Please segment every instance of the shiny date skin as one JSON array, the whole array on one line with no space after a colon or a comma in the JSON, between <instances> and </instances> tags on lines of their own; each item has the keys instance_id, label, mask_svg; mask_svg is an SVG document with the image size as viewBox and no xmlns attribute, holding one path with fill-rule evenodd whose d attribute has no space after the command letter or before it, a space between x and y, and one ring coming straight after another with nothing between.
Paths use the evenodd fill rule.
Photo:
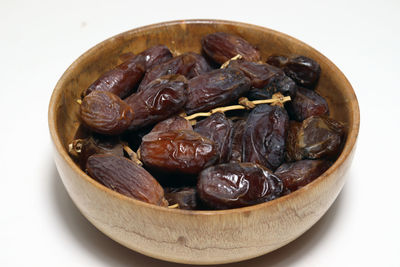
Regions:
<instances>
[{"instance_id":1,"label":"shiny date skin","mask_svg":"<svg viewBox=\"0 0 400 267\"><path fill-rule=\"evenodd\" d=\"M139 54L143 59L142 58L145 68L145 70L148 70L152 68L157 65L161 64L169 60L173 57L171 51L164 45L156 45L145 50Z\"/></svg>"},{"instance_id":2,"label":"shiny date skin","mask_svg":"<svg viewBox=\"0 0 400 267\"><path fill-rule=\"evenodd\" d=\"M195 187L184 187L180 188L165 188L165 197L170 205L178 204L178 208L180 209L189 210L195 210L198 208L197 191Z\"/></svg>"},{"instance_id":3,"label":"shiny date skin","mask_svg":"<svg viewBox=\"0 0 400 267\"><path fill-rule=\"evenodd\" d=\"M99 154L97 155L93 155L88 158L86 168L89 175L96 180L105 186L117 192L129 197L133 198L152 204L162 206L167 206L168 204L164 197L164 191L160 184L144 169L132 161L125 158L107 154Z\"/></svg>"},{"instance_id":4,"label":"shiny date skin","mask_svg":"<svg viewBox=\"0 0 400 267\"><path fill-rule=\"evenodd\" d=\"M273 173L277 176L282 180L285 194L295 191L313 181L322 174L331 166L331 162L323 160L301 160L296 162L286 163L283 164Z\"/></svg>"},{"instance_id":5,"label":"shiny date skin","mask_svg":"<svg viewBox=\"0 0 400 267\"><path fill-rule=\"evenodd\" d=\"M176 115L176 116L171 117L158 123L152 128L151 132L166 132L176 130L193 130L193 128L190 122L184 118L180 116Z\"/></svg>"},{"instance_id":6,"label":"shiny date skin","mask_svg":"<svg viewBox=\"0 0 400 267\"><path fill-rule=\"evenodd\" d=\"M267 63L278 67L283 69L287 76L291 78L300 86L306 87L311 89L315 87L319 79L321 71L320 65L312 59L304 56L293 56L289 58L282 56L272 56L267 59Z\"/></svg>"},{"instance_id":7,"label":"shiny date skin","mask_svg":"<svg viewBox=\"0 0 400 267\"><path fill-rule=\"evenodd\" d=\"M217 147L213 141L193 131L187 130L174 130L176 131L160 132L156 132L150 133L142 138L142 143L140 147L140 158L146 166L153 170L169 173L173 173L194 175L199 173L200 171L216 162L219 156Z\"/></svg>"},{"instance_id":8,"label":"shiny date skin","mask_svg":"<svg viewBox=\"0 0 400 267\"><path fill-rule=\"evenodd\" d=\"M185 77L181 75L168 75L159 78L149 83L145 89L130 96L125 100L133 110L135 114L135 117L132 121L129 127L129 130L135 130L154 124L167 118L173 115L181 110L185 104L187 99L187 81Z\"/></svg>"},{"instance_id":9,"label":"shiny date skin","mask_svg":"<svg viewBox=\"0 0 400 267\"><path fill-rule=\"evenodd\" d=\"M136 56L131 58L112 69L104 73L94 82L87 88L83 95L85 96L89 94L94 91L105 91L113 93L123 99L129 95L134 91L135 87L141 80L145 72L145 65L141 56Z\"/></svg>"},{"instance_id":10,"label":"shiny date skin","mask_svg":"<svg viewBox=\"0 0 400 267\"><path fill-rule=\"evenodd\" d=\"M280 196L283 188L282 181L270 171L266 168L256 164L250 163L226 163L212 166L204 170L199 174L197 188L200 199L209 206L215 209L222 209L237 208L247 206L272 200Z\"/></svg>"},{"instance_id":11,"label":"shiny date skin","mask_svg":"<svg viewBox=\"0 0 400 267\"><path fill-rule=\"evenodd\" d=\"M232 136L231 147L231 152L229 160L229 162L235 162L237 163L242 162L242 154L243 148L242 150L243 142L243 136L246 123L246 120L240 119L236 121L235 120L232 131L233 132Z\"/></svg>"},{"instance_id":12,"label":"shiny date skin","mask_svg":"<svg viewBox=\"0 0 400 267\"><path fill-rule=\"evenodd\" d=\"M94 91L88 95L85 96L80 106L80 117L84 125L95 132L108 135L117 135L123 133L131 124L134 119L134 111L129 105L114 94L106 91Z\"/></svg>"},{"instance_id":13,"label":"shiny date skin","mask_svg":"<svg viewBox=\"0 0 400 267\"><path fill-rule=\"evenodd\" d=\"M141 82L139 86L138 91L142 91L146 87L148 83L162 76L166 75L179 74L185 76L188 80L194 77L207 72L211 70L211 68L204 58L200 55L193 52L188 52L178 56L174 57L169 60L155 66L147 71Z\"/></svg>"},{"instance_id":14,"label":"shiny date skin","mask_svg":"<svg viewBox=\"0 0 400 267\"><path fill-rule=\"evenodd\" d=\"M289 161L296 161L304 159L323 159L334 160L340 152L344 140L345 128L343 124L331 118L316 116L312 116L301 122L303 123L291 121L287 137L286 160Z\"/></svg>"},{"instance_id":15,"label":"shiny date skin","mask_svg":"<svg viewBox=\"0 0 400 267\"><path fill-rule=\"evenodd\" d=\"M194 130L198 133L206 137L215 142L218 147L220 157L219 158L218 163L224 163L228 161L231 153L231 140L233 124L223 113L218 113L213 114L210 116L196 123Z\"/></svg>"},{"instance_id":16,"label":"shiny date skin","mask_svg":"<svg viewBox=\"0 0 400 267\"><path fill-rule=\"evenodd\" d=\"M286 110L280 107L264 104L258 106L252 110L247 119L243 136L243 162L253 162L264 166L272 170L274 170L282 164L284 160L285 146L286 146L285 141L289 124L289 119Z\"/></svg>"},{"instance_id":17,"label":"shiny date skin","mask_svg":"<svg viewBox=\"0 0 400 267\"><path fill-rule=\"evenodd\" d=\"M233 60L229 63L228 68L235 68L241 70L251 81L251 88L248 94L251 100L264 99L271 98L273 94L279 92L285 95L295 96L297 89L295 82L285 75L285 73L280 69L274 66L268 64L252 62L244 60Z\"/></svg>"},{"instance_id":18,"label":"shiny date skin","mask_svg":"<svg viewBox=\"0 0 400 267\"><path fill-rule=\"evenodd\" d=\"M312 90L300 87L299 87L297 91L296 96L289 102L286 105L288 112L291 118L298 121L302 121L309 117L313 116L324 115L329 115L329 107L327 101L321 96L316 92Z\"/></svg>"},{"instance_id":19,"label":"shiny date skin","mask_svg":"<svg viewBox=\"0 0 400 267\"><path fill-rule=\"evenodd\" d=\"M241 71L234 69L219 69L195 77L189 80L188 87L188 100L185 106L185 110L188 115L202 111L208 111L214 108L230 104L246 93L250 88L250 79L245 76Z\"/></svg>"},{"instance_id":20,"label":"shiny date skin","mask_svg":"<svg viewBox=\"0 0 400 267\"><path fill-rule=\"evenodd\" d=\"M242 58L246 60L255 62L260 61L261 57L260 52L252 45L242 38L235 35L222 32L218 32L204 36L201 41L203 51L206 55L218 64L222 64L238 54L242 56Z\"/></svg>"}]
</instances>

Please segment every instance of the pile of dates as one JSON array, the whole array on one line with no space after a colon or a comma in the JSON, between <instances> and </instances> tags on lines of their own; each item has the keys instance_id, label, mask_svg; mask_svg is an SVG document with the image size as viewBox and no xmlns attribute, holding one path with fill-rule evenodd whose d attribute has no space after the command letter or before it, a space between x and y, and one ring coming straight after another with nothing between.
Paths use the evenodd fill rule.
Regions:
<instances>
[{"instance_id":1,"label":"pile of dates","mask_svg":"<svg viewBox=\"0 0 400 267\"><path fill-rule=\"evenodd\" d=\"M187 52L173 55L167 46L161 45L154 46L138 54L124 54L122 63L104 73L83 92L80 102L80 117L82 124L75 138L69 146L69 151L79 166L91 177L105 186L124 195L152 204L192 210L205 209L231 209L266 202L288 194L308 184L327 170L339 155L345 140L345 129L344 124L329 117L329 108L326 100L314 90L318 82L321 71L319 64L312 59L304 56L271 55L264 62L257 48L242 38L228 33L217 32L204 36L201 41L202 53ZM208 112L214 109L235 105L243 98L251 105L241 109L218 112ZM270 99L276 96L290 96L291 101L272 104L259 104L258 100Z\"/></svg>"}]
</instances>

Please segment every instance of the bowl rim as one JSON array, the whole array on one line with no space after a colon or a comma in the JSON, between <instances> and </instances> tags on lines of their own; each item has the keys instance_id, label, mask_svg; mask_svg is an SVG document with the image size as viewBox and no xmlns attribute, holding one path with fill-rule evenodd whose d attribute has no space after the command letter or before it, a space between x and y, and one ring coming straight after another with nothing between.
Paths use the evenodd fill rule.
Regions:
<instances>
[{"instance_id":1,"label":"bowl rim","mask_svg":"<svg viewBox=\"0 0 400 267\"><path fill-rule=\"evenodd\" d=\"M98 189L103 191L113 197L132 204L151 209L158 212L169 212L173 214L192 215L209 216L233 214L254 211L285 202L295 198L299 195L303 194L315 187L330 175L342 165L350 155L356 144L360 125L360 114L358 101L355 92L348 80L339 68L324 55L309 45L293 37L281 32L262 26L247 23L227 20L211 19L188 19L186 20L174 20L156 23L135 28L118 34L104 40L86 51L73 62L65 71L57 83L52 93L48 108L48 124L51 138L56 150L74 172ZM56 129L57 121L57 105L62 94L62 85L71 71L78 66L78 63L88 57L91 52L103 46L107 43L128 33L137 33L163 27L173 26L181 24L222 24L256 29L262 31L266 31L308 47L319 56L325 59L330 68L336 71L347 85L349 100L352 112L351 117L352 127L348 129L348 135L342 151L338 158L330 168L312 182L301 188L289 194L267 202L239 208L220 210L194 210L172 209L151 204L125 196L106 187L96 181L84 172L72 159L63 145Z\"/></svg>"}]
</instances>

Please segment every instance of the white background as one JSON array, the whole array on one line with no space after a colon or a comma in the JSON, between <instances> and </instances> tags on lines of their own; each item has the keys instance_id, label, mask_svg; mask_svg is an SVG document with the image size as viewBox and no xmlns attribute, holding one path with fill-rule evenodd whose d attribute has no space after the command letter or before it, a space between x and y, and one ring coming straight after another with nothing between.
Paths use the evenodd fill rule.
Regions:
<instances>
[{"instance_id":1,"label":"white background","mask_svg":"<svg viewBox=\"0 0 400 267\"><path fill-rule=\"evenodd\" d=\"M213 18L240 21L260 25L286 33L307 43L323 53L341 69L353 86L359 101L361 112L361 126L356 155L344 189L329 211L317 224L301 237L287 246L267 255L232 266L400 266L400 157L400 52L400 1L257 1L246 0L212 1L114 1L22 1L0 0L0 170L0 266L178 266L135 253L114 242L93 227L78 211L69 198L60 180L52 158L51 144L47 123L47 109L51 93L57 81L68 66L80 55L99 42L121 32L137 27L162 21L195 18Z\"/></svg>"}]
</instances>

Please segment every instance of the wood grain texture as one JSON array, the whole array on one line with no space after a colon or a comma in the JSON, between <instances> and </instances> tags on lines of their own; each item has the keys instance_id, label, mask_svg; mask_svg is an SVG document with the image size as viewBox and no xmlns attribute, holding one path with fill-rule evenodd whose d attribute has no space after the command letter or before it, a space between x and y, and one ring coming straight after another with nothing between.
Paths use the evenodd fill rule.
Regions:
<instances>
[{"instance_id":1,"label":"wood grain texture","mask_svg":"<svg viewBox=\"0 0 400 267\"><path fill-rule=\"evenodd\" d=\"M49 126L55 152L55 162L61 178L70 196L83 215L101 231L119 243L136 251L152 257L175 262L197 264L213 264L235 262L265 254L282 246L297 238L319 220L336 198L344 184L344 175L350 166L353 158L359 127L359 110L356 97L350 84L338 68L324 56L309 46L287 35L268 29L253 25L227 21L205 20L190 20L186 21L175 21L152 25L132 30L113 37L99 44L85 53L68 68L57 84L50 101L49 110ZM200 41L203 35L218 31L222 31L239 35L259 48L264 60L273 53L286 55L297 54L309 56L321 64L322 74L316 90L326 98L331 110L331 117L345 122L348 127L347 140L342 153L333 166L315 181L294 193L270 202L238 209L218 211L197 211L173 210L144 203L121 195L99 184L88 176L72 161L67 152L67 145L72 139L79 125L77 98L100 74L116 65L121 54L128 52L137 53L153 45L165 44L176 54L191 51L201 52Z\"/></svg>"}]
</instances>

